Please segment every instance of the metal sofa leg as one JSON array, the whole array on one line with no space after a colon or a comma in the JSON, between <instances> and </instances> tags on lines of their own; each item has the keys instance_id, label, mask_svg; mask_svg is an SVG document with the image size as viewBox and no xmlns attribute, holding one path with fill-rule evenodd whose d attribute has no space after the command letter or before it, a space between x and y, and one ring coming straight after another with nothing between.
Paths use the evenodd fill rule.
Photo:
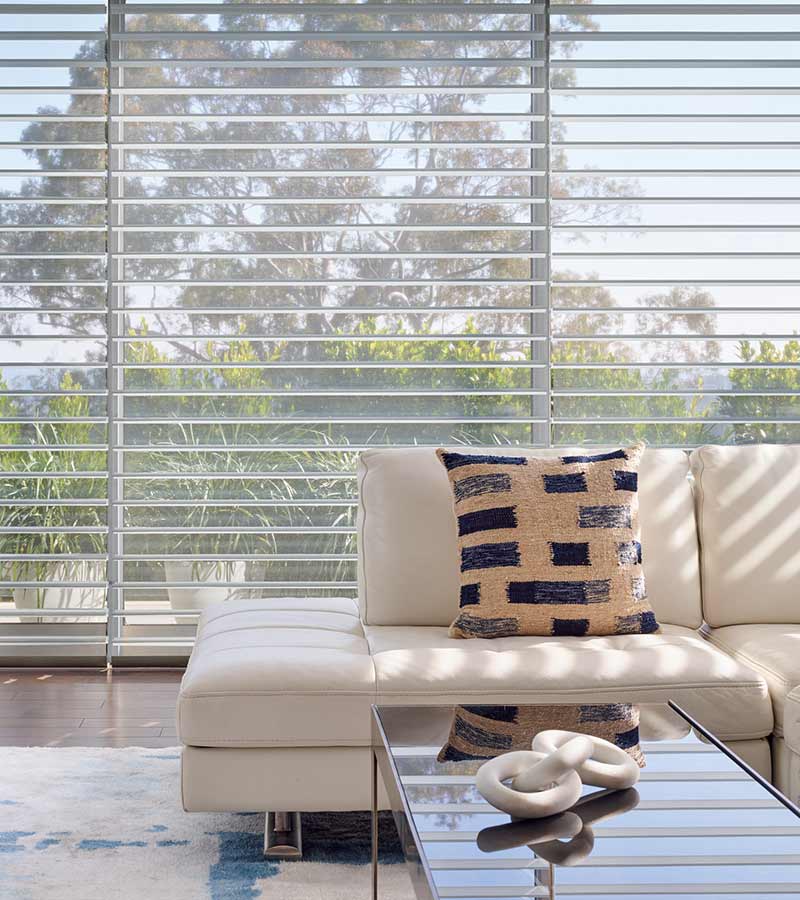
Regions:
<instances>
[{"instance_id":1,"label":"metal sofa leg","mask_svg":"<svg viewBox=\"0 0 800 900\"><path fill-rule=\"evenodd\" d=\"M297 860L302 858L302 837L301 814L297 812L267 812L266 817L264 856L269 859L288 860Z\"/></svg>"}]
</instances>

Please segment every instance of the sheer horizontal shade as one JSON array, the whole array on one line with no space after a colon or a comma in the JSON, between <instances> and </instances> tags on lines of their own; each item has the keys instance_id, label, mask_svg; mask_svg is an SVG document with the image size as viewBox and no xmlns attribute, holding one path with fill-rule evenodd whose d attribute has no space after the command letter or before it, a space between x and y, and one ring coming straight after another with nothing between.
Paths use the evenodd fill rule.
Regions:
<instances>
[{"instance_id":1,"label":"sheer horizontal shade","mask_svg":"<svg viewBox=\"0 0 800 900\"><path fill-rule=\"evenodd\" d=\"M169 2L0 4L0 303L7 329L0 339L0 632L0 638L70 648L93 640L111 656L188 648L200 598L354 594L358 451L382 446L651 444L687 448L706 442L800 441L797 232L800 228L800 5L767 3ZM90 608L50 609L55 590ZM109 640L83 634L99 620ZM53 612L47 635L35 630Z\"/></svg>"},{"instance_id":2,"label":"sheer horizontal shade","mask_svg":"<svg viewBox=\"0 0 800 900\"><path fill-rule=\"evenodd\" d=\"M191 564L218 559L214 583L231 590L276 588L288 593L353 590L355 565L352 471L358 447L491 439L501 429L513 443L546 441L546 122L542 6L503 4L332 5L236 4L236 24L229 24L218 4L126 4L110 9L115 33L110 117L113 233L112 371L123 386L116 417L117 499L120 602L192 589ZM184 34L185 14L204 17ZM196 507L196 483L204 484L202 512Z\"/></svg>"}]
</instances>

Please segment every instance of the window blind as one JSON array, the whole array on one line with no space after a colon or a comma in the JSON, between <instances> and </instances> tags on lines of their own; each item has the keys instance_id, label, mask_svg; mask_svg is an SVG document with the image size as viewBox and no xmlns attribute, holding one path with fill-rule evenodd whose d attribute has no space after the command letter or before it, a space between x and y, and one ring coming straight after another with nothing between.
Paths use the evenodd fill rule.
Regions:
<instances>
[{"instance_id":1,"label":"window blind","mask_svg":"<svg viewBox=\"0 0 800 900\"><path fill-rule=\"evenodd\" d=\"M146 3L111 5L112 375L117 404L113 440L119 607L145 615L168 596L172 610L189 612L205 598L355 593L355 467L358 450L376 446L547 442L547 251L544 7L523 3Z\"/></svg>"},{"instance_id":2,"label":"window blind","mask_svg":"<svg viewBox=\"0 0 800 900\"><path fill-rule=\"evenodd\" d=\"M609 445L642 438L656 446L800 440L800 265L796 245L800 224L800 5L788 3L526 2L150 3L0 3L0 312L0 652L163 657L187 653L199 608L239 596L355 595L355 465L360 449L392 445Z\"/></svg>"},{"instance_id":3,"label":"window blind","mask_svg":"<svg viewBox=\"0 0 800 900\"><path fill-rule=\"evenodd\" d=\"M705 443L800 440L800 346L797 335L800 325L798 232L800 225L800 5L785 3L588 3L550 4L550 89L552 120L552 329L553 443L616 442L641 437L655 444L689 447Z\"/></svg>"},{"instance_id":4,"label":"window blind","mask_svg":"<svg viewBox=\"0 0 800 900\"><path fill-rule=\"evenodd\" d=\"M106 61L104 4L64 3L0 4L0 320L0 649L4 656L8 645L59 644L64 652L79 656L101 652L105 640L107 500L106 316Z\"/></svg>"}]
</instances>

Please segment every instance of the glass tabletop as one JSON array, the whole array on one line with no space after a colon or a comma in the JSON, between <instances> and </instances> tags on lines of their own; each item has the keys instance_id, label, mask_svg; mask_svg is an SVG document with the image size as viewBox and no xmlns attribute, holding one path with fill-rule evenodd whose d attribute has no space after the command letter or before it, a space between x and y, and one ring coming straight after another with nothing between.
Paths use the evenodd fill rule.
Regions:
<instances>
[{"instance_id":1,"label":"glass tabletop","mask_svg":"<svg viewBox=\"0 0 800 900\"><path fill-rule=\"evenodd\" d=\"M419 900L557 897L607 898L611 896L727 900L762 897L778 900L800 897L800 812L685 713L665 706L635 706L638 732L626 727L617 743L633 755L642 767L637 787L615 793L584 785L582 798L570 811L546 820L516 821L489 805L475 789L475 774L485 760L525 743L530 748L531 728L561 727L565 717L589 708L601 719L605 706L373 707L374 765L386 788ZM500 722L495 731L477 727L476 723Z\"/></svg>"}]
</instances>

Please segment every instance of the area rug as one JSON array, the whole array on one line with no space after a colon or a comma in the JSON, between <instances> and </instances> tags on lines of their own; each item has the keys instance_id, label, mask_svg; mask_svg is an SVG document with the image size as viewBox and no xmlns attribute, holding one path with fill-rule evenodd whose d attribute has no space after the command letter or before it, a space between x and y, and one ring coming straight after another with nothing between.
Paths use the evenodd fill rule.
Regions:
<instances>
[{"instance_id":1,"label":"area rug","mask_svg":"<svg viewBox=\"0 0 800 900\"><path fill-rule=\"evenodd\" d=\"M179 750L51 748L0 748L0 897L6 900L250 900L364 900L371 896L369 817L366 813L304 814L304 859L299 862L273 862L263 859L263 814L186 814L179 803ZM381 900L408 900L413 894L391 818L381 818Z\"/></svg>"}]
</instances>

